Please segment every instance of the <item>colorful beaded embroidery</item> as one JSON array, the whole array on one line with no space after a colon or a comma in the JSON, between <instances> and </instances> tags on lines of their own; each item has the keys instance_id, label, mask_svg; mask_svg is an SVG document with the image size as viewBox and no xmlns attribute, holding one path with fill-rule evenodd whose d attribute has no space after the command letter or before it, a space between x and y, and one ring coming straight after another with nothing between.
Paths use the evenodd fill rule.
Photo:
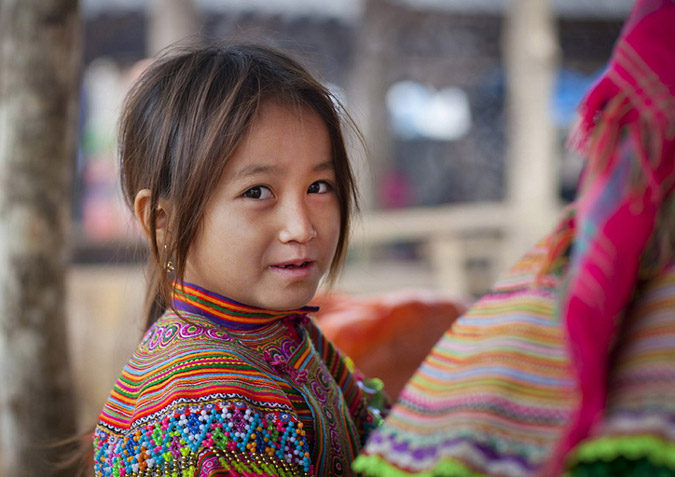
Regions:
<instances>
[{"instance_id":1,"label":"colorful beaded embroidery","mask_svg":"<svg viewBox=\"0 0 675 477\"><path fill-rule=\"evenodd\" d=\"M208 449L219 450L219 460L225 469L277 475L302 475L294 469L302 469L305 475L314 475L314 469L310 462L310 451L301 422L288 413L278 411L265 413L252 410L242 402L228 403L217 402L212 404L180 407L167 414L161 419L132 430L123 437L99 426L94 436L96 475L112 475L118 477L168 475L181 471L177 475L194 476L194 462L201 452ZM242 460L242 454L246 455L247 459Z\"/></svg>"}]
</instances>

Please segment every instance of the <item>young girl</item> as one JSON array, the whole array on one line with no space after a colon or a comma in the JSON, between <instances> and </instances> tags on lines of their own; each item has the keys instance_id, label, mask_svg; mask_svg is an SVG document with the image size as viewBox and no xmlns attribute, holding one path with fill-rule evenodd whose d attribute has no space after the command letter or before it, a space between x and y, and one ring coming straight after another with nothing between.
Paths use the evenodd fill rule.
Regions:
<instances>
[{"instance_id":1,"label":"young girl","mask_svg":"<svg viewBox=\"0 0 675 477\"><path fill-rule=\"evenodd\" d=\"M190 50L157 61L140 78L126 100L120 124L121 176L124 194L149 242L151 269L147 331L104 406L94 437L96 476L242 476L353 475L350 465L378 417L367 405L361 383L339 351L328 342L307 314L317 309L307 306L325 273L333 280L345 257L351 212L356 203L355 185L343 139L341 109L334 97L301 66L280 52L257 46L230 46Z\"/></svg>"}]
</instances>

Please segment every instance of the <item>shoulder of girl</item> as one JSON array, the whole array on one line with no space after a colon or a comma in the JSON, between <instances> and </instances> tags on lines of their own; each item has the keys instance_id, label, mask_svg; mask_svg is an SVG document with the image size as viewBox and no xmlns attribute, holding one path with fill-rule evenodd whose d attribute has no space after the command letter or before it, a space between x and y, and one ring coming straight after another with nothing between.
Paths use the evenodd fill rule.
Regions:
<instances>
[{"instance_id":1,"label":"shoulder of girl","mask_svg":"<svg viewBox=\"0 0 675 477\"><path fill-rule=\"evenodd\" d=\"M302 468L307 466L305 456L309 455L309 447L303 436L302 424L290 407L281 403L257 402L241 397L228 399L186 400L175 402L156 413L138 419L125 429L116 426L114 422L101 421L94 434L95 464L96 477L125 474L114 473L124 469L126 475L137 475L146 470L151 470L153 463L164 464L165 469L186 468L199 460L205 453L215 451L218 456L235 459L231 464L248 471L245 464L260 461L264 456Z\"/></svg>"}]
</instances>

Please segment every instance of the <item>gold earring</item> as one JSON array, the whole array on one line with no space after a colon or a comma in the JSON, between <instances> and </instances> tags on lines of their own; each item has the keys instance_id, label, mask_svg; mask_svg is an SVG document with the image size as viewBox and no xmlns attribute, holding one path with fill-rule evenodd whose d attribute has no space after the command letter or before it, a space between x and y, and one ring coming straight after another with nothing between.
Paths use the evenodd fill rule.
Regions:
<instances>
[{"instance_id":1,"label":"gold earring","mask_svg":"<svg viewBox=\"0 0 675 477\"><path fill-rule=\"evenodd\" d=\"M171 259L169 257L165 265L165 269L167 273L171 273L175 272L175 266ZM164 255L167 256L168 254L168 248L167 244L164 244Z\"/></svg>"}]
</instances>

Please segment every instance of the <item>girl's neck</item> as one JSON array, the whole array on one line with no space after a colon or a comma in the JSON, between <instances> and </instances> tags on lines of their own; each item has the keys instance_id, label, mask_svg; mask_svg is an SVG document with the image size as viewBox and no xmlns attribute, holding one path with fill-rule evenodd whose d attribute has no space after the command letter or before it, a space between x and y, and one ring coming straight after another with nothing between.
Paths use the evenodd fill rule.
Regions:
<instances>
[{"instance_id":1,"label":"girl's neck","mask_svg":"<svg viewBox=\"0 0 675 477\"><path fill-rule=\"evenodd\" d=\"M292 310L276 311L259 308L240 303L218 294L207 290L196 285L185 282L181 284L176 282L172 294L172 306L176 311L197 314L220 326L239 331L252 331L257 330L290 316L303 315L317 311L319 307L307 306Z\"/></svg>"}]
</instances>

